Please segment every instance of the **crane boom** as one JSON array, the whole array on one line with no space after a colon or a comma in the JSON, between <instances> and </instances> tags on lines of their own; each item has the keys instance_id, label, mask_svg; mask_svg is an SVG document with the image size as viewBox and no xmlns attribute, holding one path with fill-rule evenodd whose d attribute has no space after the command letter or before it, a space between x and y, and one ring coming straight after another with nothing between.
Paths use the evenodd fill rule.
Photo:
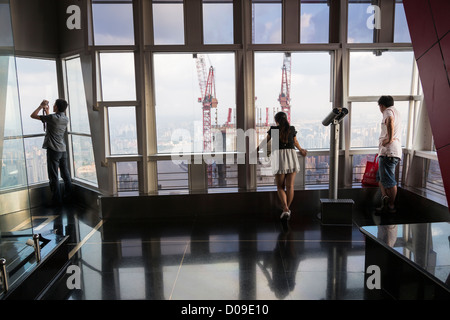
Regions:
<instances>
[{"instance_id":1,"label":"crane boom","mask_svg":"<svg viewBox=\"0 0 450 320\"><path fill-rule=\"evenodd\" d=\"M279 100L282 111L286 113L289 123L291 120L291 110L290 101L291 79L291 54L287 52L284 55L282 71L281 89L278 101Z\"/></svg>"},{"instance_id":2,"label":"crane boom","mask_svg":"<svg viewBox=\"0 0 450 320\"><path fill-rule=\"evenodd\" d=\"M203 55L194 55L194 58L196 58L196 64L198 79L200 91L201 95L203 95L206 89L206 68L205 64L204 57ZM203 98L199 98L199 102L202 102Z\"/></svg>"},{"instance_id":3,"label":"crane boom","mask_svg":"<svg viewBox=\"0 0 450 320\"><path fill-rule=\"evenodd\" d=\"M198 102L202 103L203 123L203 151L212 151L211 144L211 108L217 108L218 102L216 98L214 69L213 66L209 66L208 75L206 72L206 67L205 58L203 54L197 54L193 56L196 58L196 65L198 76L199 85L201 96L198 100Z\"/></svg>"},{"instance_id":4,"label":"crane boom","mask_svg":"<svg viewBox=\"0 0 450 320\"><path fill-rule=\"evenodd\" d=\"M232 116L232 108L229 108L228 111L227 121L225 125L225 127L228 127L226 128L230 127L232 119L231 120Z\"/></svg>"}]
</instances>

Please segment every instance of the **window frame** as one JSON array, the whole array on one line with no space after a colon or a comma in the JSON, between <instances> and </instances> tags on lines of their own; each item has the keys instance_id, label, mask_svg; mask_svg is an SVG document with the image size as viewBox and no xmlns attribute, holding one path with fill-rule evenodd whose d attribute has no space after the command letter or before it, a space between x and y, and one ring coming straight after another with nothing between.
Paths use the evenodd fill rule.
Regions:
<instances>
[{"instance_id":1,"label":"window frame","mask_svg":"<svg viewBox=\"0 0 450 320\"><path fill-rule=\"evenodd\" d=\"M81 178L76 176L75 159L75 154L73 140L73 136L89 138L91 141L92 149L94 148L88 110L87 111L87 119L89 126L89 133L81 132L77 132L72 130L72 123L71 110L69 88L69 83L67 67L67 61L78 59L80 60L80 67L81 65L81 59L80 55L75 55L67 57L61 59L64 93L69 105L66 112L68 113L69 123L67 133L67 146L69 151L68 154L69 163L70 163L69 167L71 174L72 180L83 185L85 185L91 188L98 188L99 183L98 182L96 163L94 153L94 165L96 176L96 182ZM86 105L87 109L88 107L87 103ZM84 87L84 80L83 85Z\"/></svg>"}]
</instances>

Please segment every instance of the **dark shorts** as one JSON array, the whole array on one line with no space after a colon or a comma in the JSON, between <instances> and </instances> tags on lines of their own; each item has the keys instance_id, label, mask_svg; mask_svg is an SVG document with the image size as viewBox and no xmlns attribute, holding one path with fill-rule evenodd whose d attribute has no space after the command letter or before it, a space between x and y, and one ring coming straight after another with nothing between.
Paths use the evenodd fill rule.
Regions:
<instances>
[{"instance_id":1,"label":"dark shorts","mask_svg":"<svg viewBox=\"0 0 450 320\"><path fill-rule=\"evenodd\" d=\"M397 185L395 178L395 170L398 163L400 159L396 157L391 157L379 156L378 159L379 163L379 167L377 172L376 179L378 181L380 181L384 188L392 188Z\"/></svg>"}]
</instances>

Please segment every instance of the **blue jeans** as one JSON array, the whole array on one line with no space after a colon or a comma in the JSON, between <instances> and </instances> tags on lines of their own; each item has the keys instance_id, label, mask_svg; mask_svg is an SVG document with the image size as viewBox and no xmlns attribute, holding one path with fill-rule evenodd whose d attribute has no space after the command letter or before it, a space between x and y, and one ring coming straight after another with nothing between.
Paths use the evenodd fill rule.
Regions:
<instances>
[{"instance_id":1,"label":"blue jeans","mask_svg":"<svg viewBox=\"0 0 450 320\"><path fill-rule=\"evenodd\" d=\"M53 204L61 204L63 199L61 197L60 185L59 180L58 169L60 170L61 176L64 182L64 198L70 197L72 189L71 179L69 170L68 166L67 153L65 152L58 152L51 149L47 149L47 166L50 188L53 194L52 198Z\"/></svg>"},{"instance_id":2,"label":"blue jeans","mask_svg":"<svg viewBox=\"0 0 450 320\"><path fill-rule=\"evenodd\" d=\"M376 179L378 181L380 181L384 188L392 188L397 185L395 178L395 170L398 163L400 159L396 157L391 157L379 156L378 159L379 163L379 167L377 172Z\"/></svg>"}]
</instances>

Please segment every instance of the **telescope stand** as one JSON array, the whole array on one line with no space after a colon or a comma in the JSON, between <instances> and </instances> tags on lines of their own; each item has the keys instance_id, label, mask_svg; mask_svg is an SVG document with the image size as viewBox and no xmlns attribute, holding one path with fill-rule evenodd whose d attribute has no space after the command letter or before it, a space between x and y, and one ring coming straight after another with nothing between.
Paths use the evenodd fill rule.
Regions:
<instances>
[{"instance_id":1,"label":"telescope stand","mask_svg":"<svg viewBox=\"0 0 450 320\"><path fill-rule=\"evenodd\" d=\"M339 153L340 122L345 115L340 118L338 113L338 117L333 120L331 124L330 151L329 183L329 199L320 199L321 207L321 211L319 214L319 218L324 225L352 225L352 214L354 201L351 199L338 199L338 175Z\"/></svg>"}]
</instances>

